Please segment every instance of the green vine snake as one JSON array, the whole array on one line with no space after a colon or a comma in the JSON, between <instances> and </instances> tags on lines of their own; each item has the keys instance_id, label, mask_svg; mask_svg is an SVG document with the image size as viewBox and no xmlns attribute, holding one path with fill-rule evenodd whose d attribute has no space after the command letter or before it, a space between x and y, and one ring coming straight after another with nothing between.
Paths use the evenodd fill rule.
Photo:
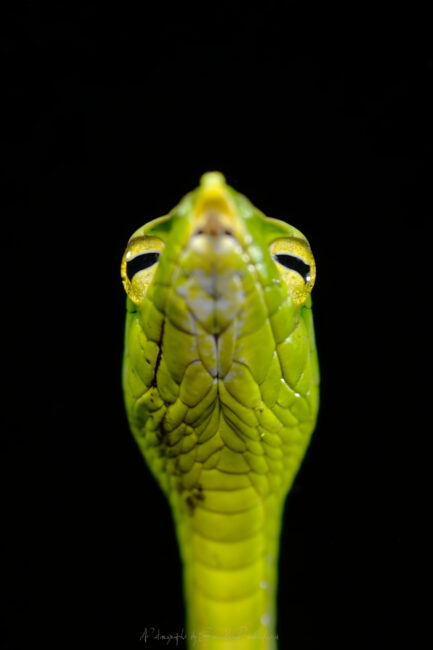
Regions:
<instances>
[{"instance_id":1,"label":"green vine snake","mask_svg":"<svg viewBox=\"0 0 433 650\"><path fill-rule=\"evenodd\" d=\"M276 599L278 551L283 505L314 430L319 400L319 374L310 295L315 279L315 262L307 240L299 230L279 220L268 218L226 183L220 172L205 173L198 188L186 195L168 215L153 220L137 230L129 240L120 268L127 297L127 307L123 372L123 391L130 428L148 465L170 503L182 560L188 646L216 650L276 649Z\"/></svg>"}]
</instances>

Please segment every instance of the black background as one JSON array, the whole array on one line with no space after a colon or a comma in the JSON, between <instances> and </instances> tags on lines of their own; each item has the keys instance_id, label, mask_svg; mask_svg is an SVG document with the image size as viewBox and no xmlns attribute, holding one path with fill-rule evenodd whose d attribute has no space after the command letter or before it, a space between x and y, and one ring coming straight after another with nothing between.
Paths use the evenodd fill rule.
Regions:
<instances>
[{"instance_id":1,"label":"black background","mask_svg":"<svg viewBox=\"0 0 433 650\"><path fill-rule=\"evenodd\" d=\"M429 337L422 294L429 294L423 271L423 252L431 214L430 179L433 53L421 37L412 42L404 30L384 40L394 30L388 25L374 37L363 29L355 45L351 39L357 16L346 23L344 43L337 46L331 33L320 42L310 33L308 16L301 37L297 14L284 15L273 1L259 7L220 2L207 13L184 5L155 12L126 5L71 7L30 3L3 23L5 136L2 154L3 321L9 325L4 344L7 397L2 408L5 546L3 648L29 647L33 643L65 648L69 643L125 648L144 645L139 636L152 626L165 634L179 634L184 626L179 561L168 506L142 461L127 427L120 387L124 302L118 267L127 239L138 226L170 210L207 170L217 169L266 214L289 221L308 236L317 261L318 273L313 299L323 386L319 423L305 461L287 503L281 549L279 615L280 648L302 649L394 647L396 640L412 639L424 616L414 603L423 580L421 506L423 483L421 426L428 403L422 396L424 343ZM146 647L165 647L155 640Z\"/></svg>"}]
</instances>

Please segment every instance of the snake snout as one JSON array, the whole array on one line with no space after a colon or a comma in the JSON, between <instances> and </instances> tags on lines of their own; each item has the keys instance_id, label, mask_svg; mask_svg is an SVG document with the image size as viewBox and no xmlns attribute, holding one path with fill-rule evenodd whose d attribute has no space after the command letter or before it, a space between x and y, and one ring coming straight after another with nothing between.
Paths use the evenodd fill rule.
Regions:
<instances>
[{"instance_id":1,"label":"snake snout","mask_svg":"<svg viewBox=\"0 0 433 650\"><path fill-rule=\"evenodd\" d=\"M226 215L222 214L215 210L209 209L202 217L192 236L204 234L212 237L225 236L233 236L233 230L231 224L227 222Z\"/></svg>"}]
</instances>

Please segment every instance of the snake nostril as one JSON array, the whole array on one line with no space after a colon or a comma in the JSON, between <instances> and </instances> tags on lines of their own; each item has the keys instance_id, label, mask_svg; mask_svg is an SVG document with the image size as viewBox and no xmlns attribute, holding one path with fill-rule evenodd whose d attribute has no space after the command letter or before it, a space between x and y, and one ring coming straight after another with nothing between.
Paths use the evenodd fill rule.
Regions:
<instances>
[{"instance_id":1,"label":"snake nostril","mask_svg":"<svg viewBox=\"0 0 433 650\"><path fill-rule=\"evenodd\" d=\"M195 231L194 234L195 235L209 234L212 235L223 235L233 237L233 232L229 229L225 229L221 231L219 231L216 229L211 228L209 229L205 228L207 229L200 228Z\"/></svg>"}]
</instances>

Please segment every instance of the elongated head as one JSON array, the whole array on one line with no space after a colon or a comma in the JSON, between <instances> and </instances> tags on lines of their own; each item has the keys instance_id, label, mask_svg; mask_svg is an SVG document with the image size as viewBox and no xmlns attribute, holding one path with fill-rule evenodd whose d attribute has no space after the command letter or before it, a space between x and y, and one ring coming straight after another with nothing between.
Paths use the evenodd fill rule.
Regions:
<instances>
[{"instance_id":1,"label":"elongated head","mask_svg":"<svg viewBox=\"0 0 433 650\"><path fill-rule=\"evenodd\" d=\"M144 431L153 427L163 445L167 431L183 425L196 433L200 417L218 407L239 439L238 450L245 448L245 430L236 419L244 412L244 424L252 428L251 436L261 440L270 426L277 430L286 426L312 428L317 410L318 376L311 312L310 294L315 278L315 262L306 238L295 228L281 221L267 218L243 196L228 186L220 172L204 174L198 188L190 193L167 215L149 222L134 233L129 242L122 261L122 277L127 296L128 319L126 337L124 373L125 398L131 425L142 441L146 439ZM149 402L149 394L160 406L160 420L150 417L155 404ZM308 436L304 436L301 447L306 448Z\"/></svg>"}]
</instances>

